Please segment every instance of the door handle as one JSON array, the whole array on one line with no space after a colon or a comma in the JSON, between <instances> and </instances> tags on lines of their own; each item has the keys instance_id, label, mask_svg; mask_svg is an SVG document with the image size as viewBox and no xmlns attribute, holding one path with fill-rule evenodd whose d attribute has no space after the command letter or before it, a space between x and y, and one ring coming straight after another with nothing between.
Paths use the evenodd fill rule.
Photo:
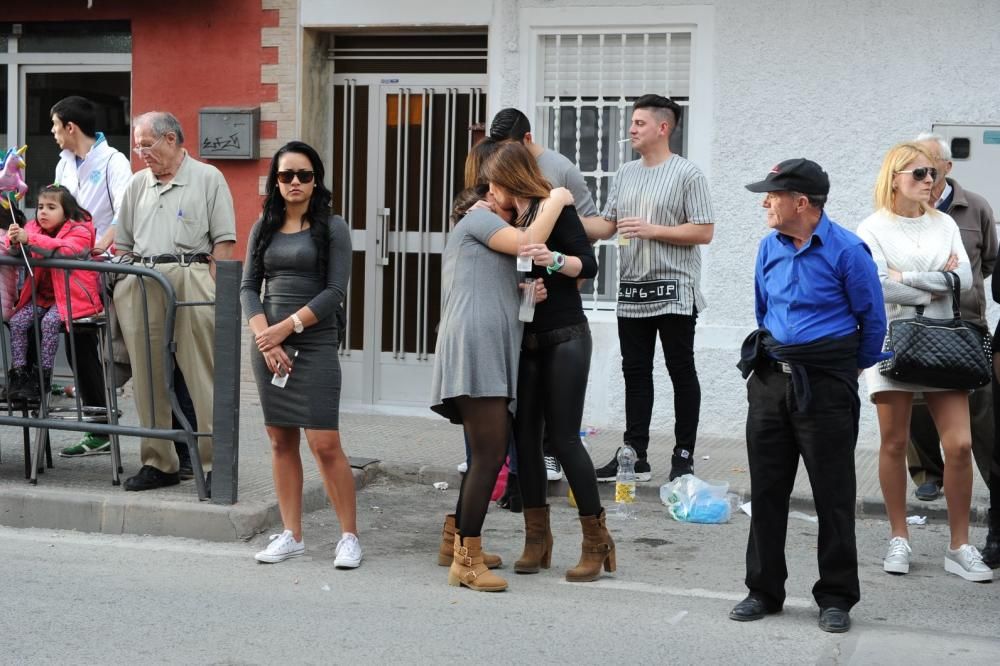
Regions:
<instances>
[{"instance_id":1,"label":"door handle","mask_svg":"<svg viewBox=\"0 0 1000 666\"><path fill-rule=\"evenodd\" d=\"M376 238L376 242L378 254L377 259L377 265L386 266L389 264L388 253L388 221L392 211L388 208L382 208L377 211L377 216L379 220Z\"/></svg>"}]
</instances>

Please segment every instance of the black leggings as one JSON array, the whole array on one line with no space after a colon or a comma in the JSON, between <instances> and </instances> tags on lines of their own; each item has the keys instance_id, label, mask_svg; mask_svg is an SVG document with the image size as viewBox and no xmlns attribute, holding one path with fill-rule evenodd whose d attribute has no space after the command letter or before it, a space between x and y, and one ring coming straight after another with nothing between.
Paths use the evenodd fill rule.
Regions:
<instances>
[{"instance_id":1,"label":"black leggings","mask_svg":"<svg viewBox=\"0 0 1000 666\"><path fill-rule=\"evenodd\" d=\"M518 478L525 508L536 508L546 505L546 472L543 459L543 434L546 429L552 454L560 461L574 495L581 516L594 516L600 514L601 506L593 464L579 437L593 342L588 330L583 335L531 351L522 349L519 369L517 411L515 428L518 457Z\"/></svg>"},{"instance_id":2,"label":"black leggings","mask_svg":"<svg viewBox=\"0 0 1000 666\"><path fill-rule=\"evenodd\" d=\"M508 407L509 400L505 397L472 398L468 396L461 396L453 399L456 407L461 416L466 436L471 452L467 471L463 478L456 510L456 524L463 537L479 537L496 480L505 459L510 432L510 415Z\"/></svg>"}]
</instances>

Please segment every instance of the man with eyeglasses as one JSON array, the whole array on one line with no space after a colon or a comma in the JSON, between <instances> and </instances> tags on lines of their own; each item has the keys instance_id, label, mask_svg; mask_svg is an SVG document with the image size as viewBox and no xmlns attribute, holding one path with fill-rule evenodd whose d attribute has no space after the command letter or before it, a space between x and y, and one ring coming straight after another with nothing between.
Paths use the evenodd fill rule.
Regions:
<instances>
[{"instance_id":1,"label":"man with eyeglasses","mask_svg":"<svg viewBox=\"0 0 1000 666\"><path fill-rule=\"evenodd\" d=\"M156 269L172 283L178 301L215 301L214 261L230 259L236 238L233 200L224 176L215 167L193 159L184 147L184 134L178 120L171 113L155 111L138 116L133 123L134 150L147 166L132 177L123 197L115 236L116 252ZM132 364L135 404L142 427L170 428L171 416L162 352L164 343L163 328L166 304L162 290L148 283L144 291L138 276L127 276L116 285L114 299ZM213 423L214 319L210 306L178 307L175 320L176 363L189 388L200 431L210 431ZM173 441L141 438L142 468L125 482L125 490L140 491L179 484L180 461ZM211 439L206 437L198 442L203 469L210 474L212 459ZM149 309L148 329L144 319L144 300ZM155 415L150 408L151 396L155 402ZM152 377L147 374L147 363L152 369Z\"/></svg>"},{"instance_id":2,"label":"man with eyeglasses","mask_svg":"<svg viewBox=\"0 0 1000 666\"><path fill-rule=\"evenodd\" d=\"M973 289L961 292L961 318L987 326L984 280L993 274L998 254L998 240L992 206L985 198L964 188L953 178L949 177L952 167L950 143L941 136L923 132L915 139L933 155L937 176L931 190L931 200L937 208L951 216L958 225L963 243L970 260L973 277ZM991 489L990 530L982 554L985 563L994 568L1000 567L1000 490L994 490L1000 482L1000 460L996 459L994 412L996 408L992 387L986 386L970 393L969 400L973 455L983 478ZM941 497L944 477L944 464L941 453L939 437L926 405L913 404L908 452L907 461L910 474L917 486L915 494L918 499L929 501ZM993 299L1000 302L1000 281L994 280Z\"/></svg>"}]
</instances>

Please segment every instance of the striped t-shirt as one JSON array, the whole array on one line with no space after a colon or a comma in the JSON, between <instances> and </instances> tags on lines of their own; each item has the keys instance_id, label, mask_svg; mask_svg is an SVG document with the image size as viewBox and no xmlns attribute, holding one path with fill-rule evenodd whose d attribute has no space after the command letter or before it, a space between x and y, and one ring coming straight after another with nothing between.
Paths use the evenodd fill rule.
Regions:
<instances>
[{"instance_id":1,"label":"striped t-shirt","mask_svg":"<svg viewBox=\"0 0 1000 666\"><path fill-rule=\"evenodd\" d=\"M701 251L699 246L685 246L633 238L625 245L619 245L619 286L617 316L625 318L640 318L671 314L690 315L704 310L706 304L700 289ZM608 221L617 222L620 218L642 217L654 224L676 226L686 223L711 224L714 220L707 180L697 166L679 155L674 154L656 167L645 167L640 159L625 163L615 175L603 214Z\"/></svg>"}]
</instances>

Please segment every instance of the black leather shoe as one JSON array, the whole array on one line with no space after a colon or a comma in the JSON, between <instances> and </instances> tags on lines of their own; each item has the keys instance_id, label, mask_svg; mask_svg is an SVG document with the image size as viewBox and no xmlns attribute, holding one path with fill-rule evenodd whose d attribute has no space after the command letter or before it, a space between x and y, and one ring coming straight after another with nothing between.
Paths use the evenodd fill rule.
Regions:
<instances>
[{"instance_id":1,"label":"black leather shoe","mask_svg":"<svg viewBox=\"0 0 1000 666\"><path fill-rule=\"evenodd\" d=\"M848 611L831 607L820 609L818 625L821 630L832 633L843 633L849 631L851 624L850 617Z\"/></svg>"},{"instance_id":2,"label":"black leather shoe","mask_svg":"<svg viewBox=\"0 0 1000 666\"><path fill-rule=\"evenodd\" d=\"M769 610L762 600L752 596L748 596L734 607L729 614L729 619L742 622L759 620L770 614L780 613L782 609L774 610Z\"/></svg>"},{"instance_id":3,"label":"black leather shoe","mask_svg":"<svg viewBox=\"0 0 1000 666\"><path fill-rule=\"evenodd\" d=\"M128 478L125 482L124 487L126 491L141 491L170 486L177 485L180 481L178 473L166 473L154 467L148 465L144 465L135 476Z\"/></svg>"},{"instance_id":4,"label":"black leather shoe","mask_svg":"<svg viewBox=\"0 0 1000 666\"><path fill-rule=\"evenodd\" d=\"M988 533L985 545L981 552L984 563L992 569L1000 568L1000 528L995 528L991 526Z\"/></svg>"}]
</instances>

